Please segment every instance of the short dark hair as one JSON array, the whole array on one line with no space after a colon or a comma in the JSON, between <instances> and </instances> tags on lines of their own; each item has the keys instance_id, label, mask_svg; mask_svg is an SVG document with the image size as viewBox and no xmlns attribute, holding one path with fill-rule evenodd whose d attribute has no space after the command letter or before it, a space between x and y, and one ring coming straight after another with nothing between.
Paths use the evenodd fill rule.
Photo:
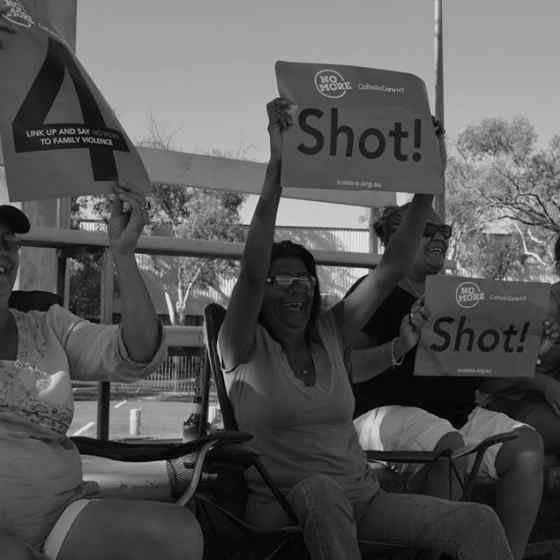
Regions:
<instances>
[{"instance_id":1,"label":"short dark hair","mask_svg":"<svg viewBox=\"0 0 560 560\"><path fill-rule=\"evenodd\" d=\"M282 241L273 243L271 253L269 268L269 272L274 261L280 258L287 258L291 257L301 259L305 266L309 275L315 278L316 280L309 324L306 330L306 337L311 335L315 328L315 324L321 308L321 298L320 293L319 280L317 275L316 264L314 257L304 246L293 242L289 240ZM262 314L260 314L259 319L261 323L265 324L262 319Z\"/></svg>"}]
</instances>

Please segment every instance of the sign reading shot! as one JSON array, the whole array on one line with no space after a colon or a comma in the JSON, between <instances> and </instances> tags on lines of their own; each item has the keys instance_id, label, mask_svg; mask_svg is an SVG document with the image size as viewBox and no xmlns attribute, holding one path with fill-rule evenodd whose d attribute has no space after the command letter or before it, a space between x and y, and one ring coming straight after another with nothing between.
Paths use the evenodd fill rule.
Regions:
<instances>
[{"instance_id":1,"label":"sign reading shot!","mask_svg":"<svg viewBox=\"0 0 560 560\"><path fill-rule=\"evenodd\" d=\"M415 375L428 376L526 377L533 377L545 319L548 313L550 285L528 282L508 282L440 276L427 277L425 303L431 318L422 330L415 363Z\"/></svg>"},{"instance_id":2,"label":"sign reading shot!","mask_svg":"<svg viewBox=\"0 0 560 560\"><path fill-rule=\"evenodd\" d=\"M294 124L284 135L282 175L283 187L436 193L442 190L442 165L439 148L431 117L425 84L419 77L405 73L340 65L276 62L276 71L279 94L295 105Z\"/></svg>"},{"instance_id":3,"label":"sign reading shot!","mask_svg":"<svg viewBox=\"0 0 560 560\"><path fill-rule=\"evenodd\" d=\"M117 120L113 112L69 47L49 22L39 18L32 8L32 3L24 0L0 0L0 9L4 10L0 20L0 73L3 77L0 81L0 128L10 201L21 201L111 192L116 180L128 181L142 190L148 190L149 180L139 156Z\"/></svg>"}]
</instances>

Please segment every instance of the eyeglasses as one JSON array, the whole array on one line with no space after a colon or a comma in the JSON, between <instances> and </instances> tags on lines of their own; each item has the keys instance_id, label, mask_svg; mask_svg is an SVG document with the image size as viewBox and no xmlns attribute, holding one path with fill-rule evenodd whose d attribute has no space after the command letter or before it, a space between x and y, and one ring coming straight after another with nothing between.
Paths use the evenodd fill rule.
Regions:
<instances>
[{"instance_id":1,"label":"eyeglasses","mask_svg":"<svg viewBox=\"0 0 560 560\"><path fill-rule=\"evenodd\" d=\"M304 275L296 275L280 274L282 275L271 276L266 279L266 284L278 289L289 291L292 287L301 287L310 290L316 286L317 280L314 276Z\"/></svg>"},{"instance_id":2,"label":"eyeglasses","mask_svg":"<svg viewBox=\"0 0 560 560\"><path fill-rule=\"evenodd\" d=\"M445 239L450 239L452 232L452 226L445 224L440 224L426 223L423 234L424 237L432 238L436 233L440 233Z\"/></svg>"},{"instance_id":3,"label":"eyeglasses","mask_svg":"<svg viewBox=\"0 0 560 560\"><path fill-rule=\"evenodd\" d=\"M8 233L9 234L0 235L0 247L7 252L14 252L18 251L21 246L21 241L14 234Z\"/></svg>"}]
</instances>

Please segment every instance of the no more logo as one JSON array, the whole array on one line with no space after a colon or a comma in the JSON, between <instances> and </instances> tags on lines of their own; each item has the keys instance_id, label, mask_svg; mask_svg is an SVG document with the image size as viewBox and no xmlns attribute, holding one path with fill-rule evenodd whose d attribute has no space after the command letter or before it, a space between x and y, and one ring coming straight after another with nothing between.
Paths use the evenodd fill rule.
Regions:
<instances>
[{"instance_id":1,"label":"no more logo","mask_svg":"<svg viewBox=\"0 0 560 560\"><path fill-rule=\"evenodd\" d=\"M320 94L328 98L334 99L338 99L344 96L348 90L352 89L351 83L344 80L343 76L337 71L330 69L324 69L316 73L314 79L314 83L317 90Z\"/></svg>"},{"instance_id":2,"label":"no more logo","mask_svg":"<svg viewBox=\"0 0 560 560\"><path fill-rule=\"evenodd\" d=\"M456 300L458 305L463 308L472 308L485 299L485 294L482 292L477 284L473 282L463 282L456 288Z\"/></svg>"}]
</instances>

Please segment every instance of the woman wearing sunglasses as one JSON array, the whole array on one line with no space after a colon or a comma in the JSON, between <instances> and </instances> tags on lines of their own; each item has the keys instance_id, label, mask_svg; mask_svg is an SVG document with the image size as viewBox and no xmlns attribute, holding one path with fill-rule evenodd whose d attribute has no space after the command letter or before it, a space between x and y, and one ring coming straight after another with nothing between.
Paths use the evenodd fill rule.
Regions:
<instances>
[{"instance_id":1,"label":"woman wearing sunglasses","mask_svg":"<svg viewBox=\"0 0 560 560\"><path fill-rule=\"evenodd\" d=\"M476 406L476 393L479 383L478 378L426 377L414 376L415 347L419 339L420 329L428 318L428 312L423 306L426 276L442 272L452 227L443 223L437 213L431 209L411 268L367 322L352 354L352 381L356 401L355 424L362 447L367 450L390 451L408 450L427 451L441 451L476 444L488 437L513 430L517 432L517 439L489 448L483 459L480 473L497 480L496 493L496 510L505 530L515 559L522 558L541 500L543 480L543 456L542 441L538 433L527 425L502 414ZM449 496L448 465L443 462L420 469L416 464L398 467L411 473L411 487L435 496ZM374 224L375 232L385 246L389 246L410 205L386 208L381 218ZM362 278L349 290L347 298L362 284ZM470 465L466 461L457 465L463 474Z\"/></svg>"},{"instance_id":2,"label":"woman wearing sunglasses","mask_svg":"<svg viewBox=\"0 0 560 560\"><path fill-rule=\"evenodd\" d=\"M431 207L432 195L416 195L376 270L367 276L351 296L328 311L320 311L320 294L313 256L302 246L289 242L273 243L274 226L281 193L280 179L282 134L292 123L288 102L278 99L268 104L271 155L261 196L252 219L239 276L218 339L228 390L240 429L254 434L253 445L275 481L285 492L301 525L306 545L312 559L361 559L358 539L385 541L448 554L461 559L512 558L503 530L491 508L473 504L459 504L433 497L386 493L381 490L359 445L352 419L354 404L345 358L354 336L402 277L413 257ZM291 522L255 473L251 473L248 480L250 490L246 516L251 522L268 528L285 526Z\"/></svg>"}]
</instances>

